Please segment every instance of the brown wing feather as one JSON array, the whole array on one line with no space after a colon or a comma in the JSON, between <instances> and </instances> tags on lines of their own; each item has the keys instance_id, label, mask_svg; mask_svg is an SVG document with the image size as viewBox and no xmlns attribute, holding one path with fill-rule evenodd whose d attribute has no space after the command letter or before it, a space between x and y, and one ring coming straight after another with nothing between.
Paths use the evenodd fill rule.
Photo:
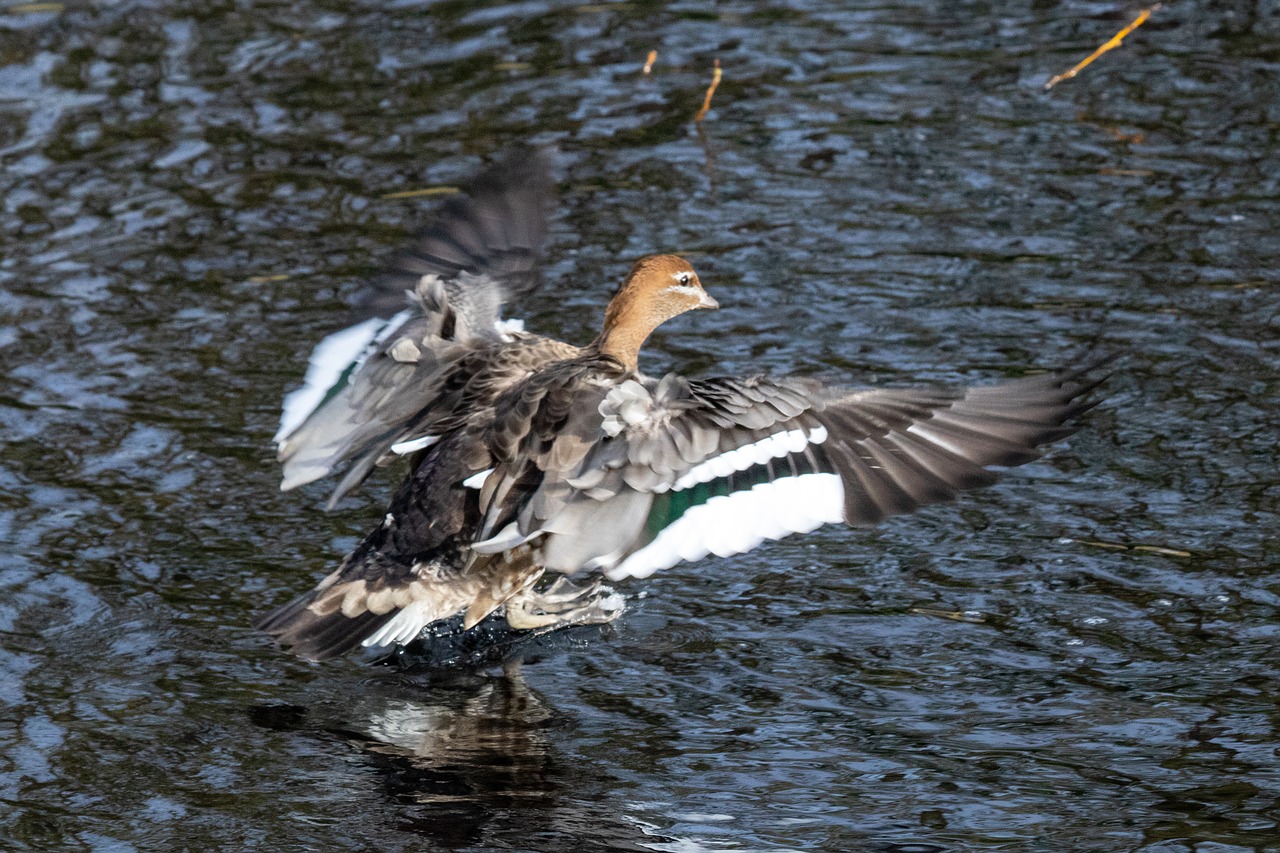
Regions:
<instances>
[{"instance_id":1,"label":"brown wing feather","mask_svg":"<svg viewBox=\"0 0 1280 853\"><path fill-rule=\"evenodd\" d=\"M1086 381L1085 373L1098 367L1096 363L1077 370L1042 375L995 385L944 392L880 389L828 394L818 418L829 429L845 488L847 524L871 525L885 518L953 497L957 491L993 484L997 475L987 467L1020 465L1040 457L1042 446L1070 435L1077 428L1069 423L1097 403L1084 399L1105 377Z\"/></svg>"}]
</instances>

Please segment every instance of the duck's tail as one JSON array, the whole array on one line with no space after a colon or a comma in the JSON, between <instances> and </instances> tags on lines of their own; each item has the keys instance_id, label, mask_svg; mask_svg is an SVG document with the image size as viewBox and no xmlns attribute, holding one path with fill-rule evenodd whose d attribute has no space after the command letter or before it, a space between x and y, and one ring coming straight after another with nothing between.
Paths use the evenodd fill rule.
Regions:
<instances>
[{"instance_id":1,"label":"duck's tail","mask_svg":"<svg viewBox=\"0 0 1280 853\"><path fill-rule=\"evenodd\" d=\"M315 589L260 618L254 626L302 658L319 661L337 657L361 646L375 650L410 644L432 623L465 613L463 628L467 630L510 600L531 590L543 572L526 554L498 555L464 571L457 568L462 561L443 559L409 565L398 564L380 554L364 555L358 549L343 567L322 581Z\"/></svg>"}]
</instances>

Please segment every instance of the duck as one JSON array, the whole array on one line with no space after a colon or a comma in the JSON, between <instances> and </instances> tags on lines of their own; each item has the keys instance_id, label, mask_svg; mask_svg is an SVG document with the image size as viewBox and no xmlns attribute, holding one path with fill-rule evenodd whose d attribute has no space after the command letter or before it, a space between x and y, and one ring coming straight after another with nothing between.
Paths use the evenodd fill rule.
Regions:
<instances>
[{"instance_id":1,"label":"duck","mask_svg":"<svg viewBox=\"0 0 1280 853\"><path fill-rule=\"evenodd\" d=\"M524 150L499 161L443 206L430 226L394 256L353 308L353 323L315 347L302 387L287 397L276 442L286 491L344 470L328 502L331 507L359 486L376 467L407 459L407 472L378 523L332 573L307 592L259 618L257 627L295 655L320 662L363 648L375 656L396 654L450 619L469 632L486 619L501 619L514 631L543 631L615 621L624 611L626 598L610 587L708 557L732 558L765 543L834 523L863 528L997 482L998 469L1026 464L1078 429L1081 415L1094 406L1098 363L991 384L956 388L855 387L796 376L648 376L639 369L642 346L658 326L689 312L720 308L686 258L658 253L636 259L609 302L595 340L576 345L531 333L500 315L507 301L535 290L550 193L551 153Z\"/></svg>"}]
</instances>

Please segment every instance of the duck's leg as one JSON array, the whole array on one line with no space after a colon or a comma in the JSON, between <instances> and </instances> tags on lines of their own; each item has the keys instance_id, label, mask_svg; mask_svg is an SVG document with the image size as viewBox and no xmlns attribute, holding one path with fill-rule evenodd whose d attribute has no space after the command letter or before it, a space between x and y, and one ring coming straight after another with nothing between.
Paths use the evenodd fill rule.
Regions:
<instances>
[{"instance_id":1,"label":"duck's leg","mask_svg":"<svg viewBox=\"0 0 1280 853\"><path fill-rule=\"evenodd\" d=\"M526 590L508 600L505 605L505 612L508 623L517 630L529 630L552 627L566 627L574 625L601 624L613 621L620 616L625 607L623 597L603 586L598 577L583 587L576 586L566 577L561 577L543 591Z\"/></svg>"},{"instance_id":2,"label":"duck's leg","mask_svg":"<svg viewBox=\"0 0 1280 853\"><path fill-rule=\"evenodd\" d=\"M592 576L584 586L578 586L572 583L566 575L560 575L552 584L542 591L537 593L539 601L544 604L550 603L554 604L571 602L594 593L602 587L603 577L599 575Z\"/></svg>"}]
</instances>

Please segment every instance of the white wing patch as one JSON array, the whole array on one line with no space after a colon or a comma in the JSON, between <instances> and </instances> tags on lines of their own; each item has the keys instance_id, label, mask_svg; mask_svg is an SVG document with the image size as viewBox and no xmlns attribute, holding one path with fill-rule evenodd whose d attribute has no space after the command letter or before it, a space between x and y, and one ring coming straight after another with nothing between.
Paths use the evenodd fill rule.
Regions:
<instances>
[{"instance_id":1,"label":"white wing patch","mask_svg":"<svg viewBox=\"0 0 1280 853\"><path fill-rule=\"evenodd\" d=\"M709 554L725 557L750 551L763 541L780 539L793 533L807 533L825 524L843 522L844 492L840 477L835 474L818 473L782 478L731 494L713 497L705 503L687 510L681 517L660 532L653 542L632 554L618 565L604 572L614 582L627 577L643 578L682 561L695 561Z\"/></svg>"},{"instance_id":2,"label":"white wing patch","mask_svg":"<svg viewBox=\"0 0 1280 853\"><path fill-rule=\"evenodd\" d=\"M442 617L437 612L431 601L423 599L410 602L376 632L362 641L361 646L368 648L405 644L414 640L427 625Z\"/></svg>"},{"instance_id":3,"label":"white wing patch","mask_svg":"<svg viewBox=\"0 0 1280 853\"><path fill-rule=\"evenodd\" d=\"M317 408L330 390L350 368L360 366L374 347L412 316L412 311L402 311L389 320L376 317L327 336L312 351L303 385L285 397L280 425L272 441L279 444L300 426Z\"/></svg>"},{"instance_id":4,"label":"white wing patch","mask_svg":"<svg viewBox=\"0 0 1280 853\"><path fill-rule=\"evenodd\" d=\"M712 481L792 453L802 453L808 444L822 444L828 437L826 428L818 426L806 434L804 430L798 429L775 433L756 442L719 455L697 465L688 471L671 486L671 490L678 491L703 483Z\"/></svg>"},{"instance_id":5,"label":"white wing patch","mask_svg":"<svg viewBox=\"0 0 1280 853\"><path fill-rule=\"evenodd\" d=\"M461 482L464 487L474 489L482 489L489 475L492 474L494 469L490 468L479 472Z\"/></svg>"},{"instance_id":6,"label":"white wing patch","mask_svg":"<svg viewBox=\"0 0 1280 853\"><path fill-rule=\"evenodd\" d=\"M512 319L500 320L495 321L495 329L504 342L510 342L514 340L514 335L525 332L525 327L523 319L511 318Z\"/></svg>"},{"instance_id":7,"label":"white wing patch","mask_svg":"<svg viewBox=\"0 0 1280 853\"><path fill-rule=\"evenodd\" d=\"M428 435L419 438L402 441L392 445L390 450L397 455L406 455L431 446L439 441L439 436Z\"/></svg>"}]
</instances>

